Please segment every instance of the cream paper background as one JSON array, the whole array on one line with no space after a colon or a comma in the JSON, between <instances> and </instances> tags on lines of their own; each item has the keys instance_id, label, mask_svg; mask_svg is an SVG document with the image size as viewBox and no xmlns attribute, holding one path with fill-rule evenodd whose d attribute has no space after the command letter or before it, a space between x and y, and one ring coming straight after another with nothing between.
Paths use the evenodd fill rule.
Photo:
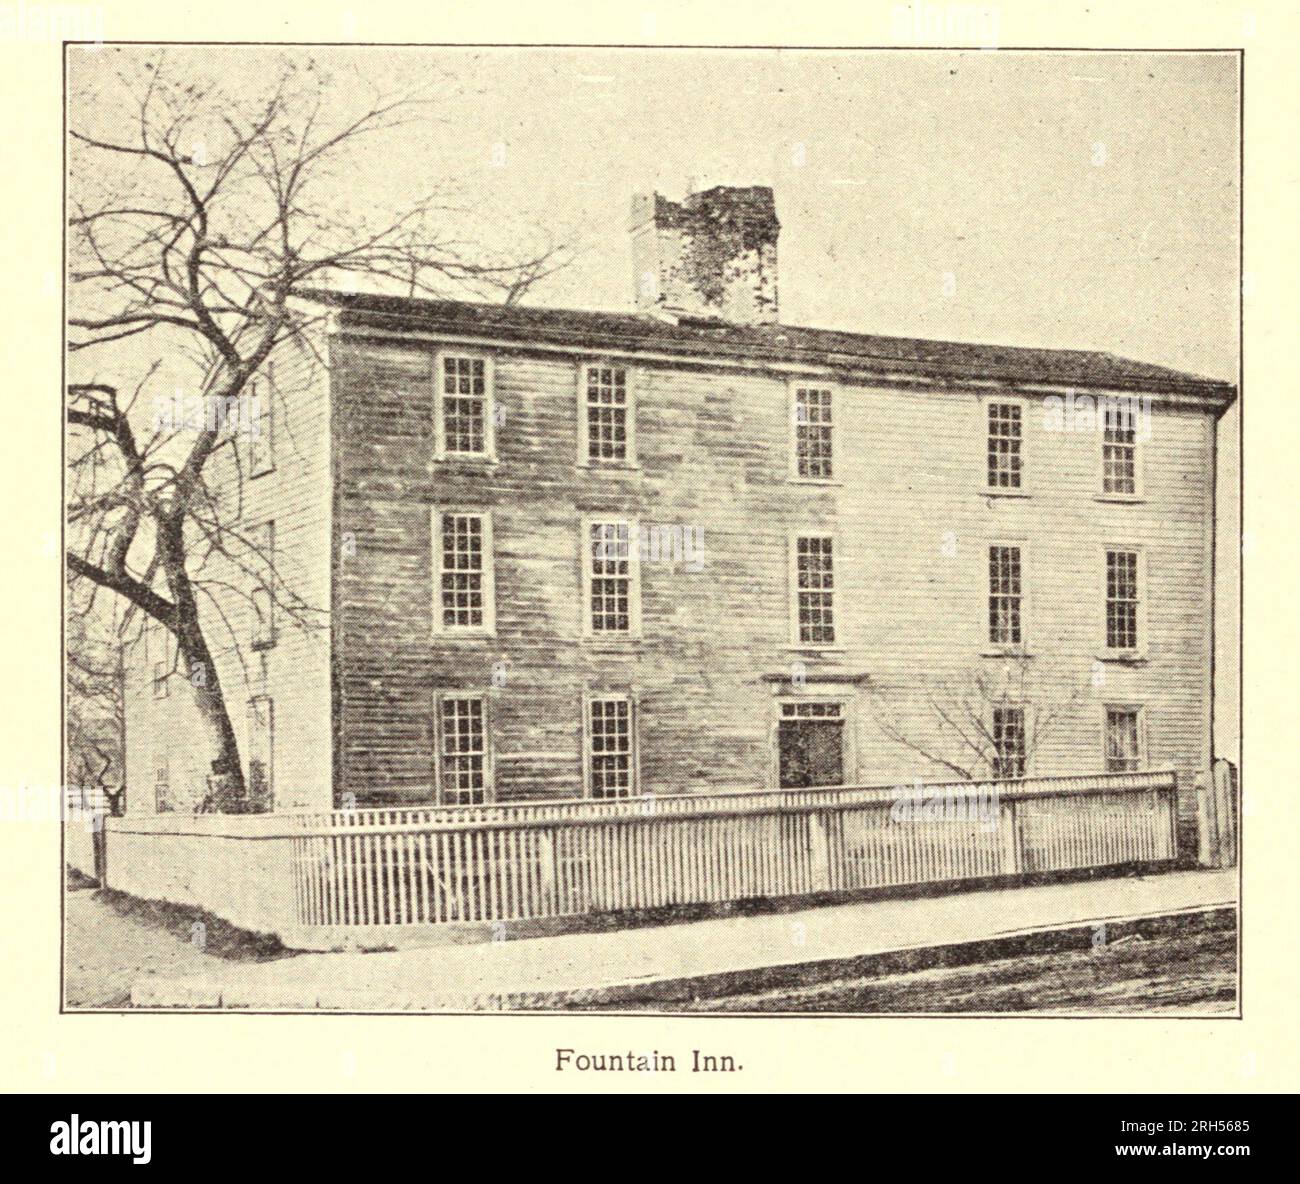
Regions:
<instances>
[{"instance_id":1,"label":"cream paper background","mask_svg":"<svg viewBox=\"0 0 1300 1184\"><path fill-rule=\"evenodd\" d=\"M1191 2L924 4L920 20L951 35L920 40L916 15L893 3L651 0L605 6L511 1L472 11L414 3L200 4L145 0L107 5L0 0L0 89L6 111L0 229L6 282L0 296L4 378L3 539L0 795L59 785L61 195L63 35L73 39L681 45L974 46L991 26L1004 47L1243 48L1245 81L1244 438L1246 461L1243 785L1245 794L1242 1019L760 1018L548 1015L396 1016L262 1016L235 1013L59 1015L60 867L58 825L0 813L0 1000L7 1021L0 1084L6 1091L472 1091L476 1090L961 1091L1265 1091L1298 1088L1295 910L1300 813L1295 765L1296 561L1293 527L1297 501L1295 344L1298 74L1300 15L1284 0L1247 4ZM672 1053L682 1069L693 1047L734 1056L744 1070L734 1075L557 1074L555 1048Z\"/></svg>"}]
</instances>

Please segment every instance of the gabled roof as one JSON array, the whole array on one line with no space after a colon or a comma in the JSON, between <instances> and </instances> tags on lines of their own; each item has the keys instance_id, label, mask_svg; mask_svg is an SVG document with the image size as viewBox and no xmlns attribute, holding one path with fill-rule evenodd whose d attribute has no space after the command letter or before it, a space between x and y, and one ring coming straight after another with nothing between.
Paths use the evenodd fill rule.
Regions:
<instances>
[{"instance_id":1,"label":"gabled roof","mask_svg":"<svg viewBox=\"0 0 1300 1184\"><path fill-rule=\"evenodd\" d=\"M1208 399L1224 408L1237 396L1234 384L1096 351L1028 348L872 335L786 325L740 325L713 318L683 317L677 323L646 314L620 314L314 290L303 295L339 310L344 327L415 331L599 350L651 351L698 359L724 359L808 364L848 370L867 376L957 379L1186 395Z\"/></svg>"}]
</instances>

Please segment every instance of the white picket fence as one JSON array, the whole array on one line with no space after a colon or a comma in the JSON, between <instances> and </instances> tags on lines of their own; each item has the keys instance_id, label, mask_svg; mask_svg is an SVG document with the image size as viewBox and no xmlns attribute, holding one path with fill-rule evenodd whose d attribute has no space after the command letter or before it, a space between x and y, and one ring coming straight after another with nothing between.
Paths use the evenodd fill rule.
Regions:
<instances>
[{"instance_id":1,"label":"white picket fence","mask_svg":"<svg viewBox=\"0 0 1300 1184\"><path fill-rule=\"evenodd\" d=\"M851 893L864 890L1171 861L1175 858L1176 781L1172 771L923 786L902 800L897 787L856 787L457 807L407 807L270 815L175 815L108 819L108 884L135 895L199 906L244 928L279 934L286 944L311 948L371 941L416 927L549 921L598 913Z\"/></svg>"}]
</instances>

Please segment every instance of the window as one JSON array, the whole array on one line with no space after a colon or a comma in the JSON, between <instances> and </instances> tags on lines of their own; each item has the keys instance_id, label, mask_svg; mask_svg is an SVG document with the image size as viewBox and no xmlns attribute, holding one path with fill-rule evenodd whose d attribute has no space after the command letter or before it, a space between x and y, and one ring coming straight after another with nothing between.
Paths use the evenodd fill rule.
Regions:
<instances>
[{"instance_id":1,"label":"window","mask_svg":"<svg viewBox=\"0 0 1300 1184\"><path fill-rule=\"evenodd\" d=\"M274 419L270 384L253 380L250 384L249 400L250 412L248 419L248 465L250 477L257 477L274 470Z\"/></svg>"},{"instance_id":2,"label":"window","mask_svg":"<svg viewBox=\"0 0 1300 1184\"><path fill-rule=\"evenodd\" d=\"M625 520L604 520L588 522L585 537L585 572L587 587L587 631L593 635L637 634L639 630L639 567L637 551L638 541L636 523Z\"/></svg>"},{"instance_id":3,"label":"window","mask_svg":"<svg viewBox=\"0 0 1300 1184\"><path fill-rule=\"evenodd\" d=\"M801 535L796 538L794 548L795 642L802 645L822 646L833 645L836 639L834 617L833 539L824 535Z\"/></svg>"},{"instance_id":4,"label":"window","mask_svg":"<svg viewBox=\"0 0 1300 1184\"><path fill-rule=\"evenodd\" d=\"M1106 648L1110 651L1137 653L1139 645L1140 600L1140 554L1132 550L1106 550L1106 599L1105 608L1106 630Z\"/></svg>"},{"instance_id":5,"label":"window","mask_svg":"<svg viewBox=\"0 0 1300 1184\"><path fill-rule=\"evenodd\" d=\"M1141 741L1139 709L1134 707L1106 706L1105 711L1105 771L1109 773L1138 771L1141 765Z\"/></svg>"},{"instance_id":6,"label":"window","mask_svg":"<svg viewBox=\"0 0 1300 1184\"><path fill-rule=\"evenodd\" d=\"M833 389L822 387L795 386L793 390L794 474L798 478L817 481L829 481L834 477Z\"/></svg>"},{"instance_id":7,"label":"window","mask_svg":"<svg viewBox=\"0 0 1300 1184\"><path fill-rule=\"evenodd\" d=\"M455 456L490 458L494 452L492 369L489 359L477 356L440 354L437 361L438 384L437 431L437 453L440 457Z\"/></svg>"},{"instance_id":8,"label":"window","mask_svg":"<svg viewBox=\"0 0 1300 1184\"><path fill-rule=\"evenodd\" d=\"M636 791L633 722L633 705L626 696L593 698L589 701L588 732L588 775L590 795L594 798L615 798L632 796Z\"/></svg>"},{"instance_id":9,"label":"window","mask_svg":"<svg viewBox=\"0 0 1300 1184\"><path fill-rule=\"evenodd\" d=\"M486 802L490 787L490 774L487 735L486 702L482 696L447 695L440 700L438 728L440 734L438 772L441 802L454 805L471 805Z\"/></svg>"},{"instance_id":10,"label":"window","mask_svg":"<svg viewBox=\"0 0 1300 1184\"><path fill-rule=\"evenodd\" d=\"M1019 647L1022 643L1022 572L1020 547L1012 545L991 545L989 549L989 641L992 645L1004 647Z\"/></svg>"},{"instance_id":11,"label":"window","mask_svg":"<svg viewBox=\"0 0 1300 1184\"><path fill-rule=\"evenodd\" d=\"M434 621L435 630L448 633L459 632L489 633L494 630L494 587L492 527L490 514L456 511L433 511L433 542L436 562Z\"/></svg>"},{"instance_id":12,"label":"window","mask_svg":"<svg viewBox=\"0 0 1300 1184\"><path fill-rule=\"evenodd\" d=\"M1018 779L1024 777L1026 765L1026 742L1024 722L1024 711L1022 707L1001 706L993 708L992 735L994 751L992 765L993 776L997 779Z\"/></svg>"},{"instance_id":13,"label":"window","mask_svg":"<svg viewBox=\"0 0 1300 1184\"><path fill-rule=\"evenodd\" d=\"M635 463L633 442L634 414L628 371L624 368L604 365L583 365L580 370L582 408L580 412L580 462L592 465L608 464L627 465Z\"/></svg>"},{"instance_id":14,"label":"window","mask_svg":"<svg viewBox=\"0 0 1300 1184\"><path fill-rule=\"evenodd\" d=\"M251 532L249 540L251 551L250 566L254 574L255 582L252 593L253 625L252 645L254 649L267 649L273 647L276 641L274 608L276 565L275 540L275 523L269 520Z\"/></svg>"},{"instance_id":15,"label":"window","mask_svg":"<svg viewBox=\"0 0 1300 1184\"><path fill-rule=\"evenodd\" d=\"M1126 398L1105 400L1102 410L1102 494L1121 496L1136 496L1138 491L1137 480L1137 447L1136 418L1133 400Z\"/></svg>"},{"instance_id":16,"label":"window","mask_svg":"<svg viewBox=\"0 0 1300 1184\"><path fill-rule=\"evenodd\" d=\"M842 785L844 781L844 732L843 705L838 702L794 702L781 704L778 725L778 783L780 788L804 788Z\"/></svg>"},{"instance_id":17,"label":"window","mask_svg":"<svg viewBox=\"0 0 1300 1184\"><path fill-rule=\"evenodd\" d=\"M166 750L158 749L154 755L155 783L155 811L159 813L170 812L173 808L170 790L169 758Z\"/></svg>"},{"instance_id":18,"label":"window","mask_svg":"<svg viewBox=\"0 0 1300 1184\"><path fill-rule=\"evenodd\" d=\"M1022 488L1023 439L1022 409L1019 403L991 402L987 406L988 422L987 449L987 487L996 490L1018 490Z\"/></svg>"},{"instance_id":19,"label":"window","mask_svg":"<svg viewBox=\"0 0 1300 1184\"><path fill-rule=\"evenodd\" d=\"M149 626L149 630L152 659L152 685L154 699L166 698L169 693L169 679L176 670L179 656L177 639L170 629L160 623L154 622Z\"/></svg>"},{"instance_id":20,"label":"window","mask_svg":"<svg viewBox=\"0 0 1300 1184\"><path fill-rule=\"evenodd\" d=\"M271 803L273 795L273 700L266 696L255 696L249 700L247 711L248 743L248 772L246 789L249 797L258 802Z\"/></svg>"}]
</instances>

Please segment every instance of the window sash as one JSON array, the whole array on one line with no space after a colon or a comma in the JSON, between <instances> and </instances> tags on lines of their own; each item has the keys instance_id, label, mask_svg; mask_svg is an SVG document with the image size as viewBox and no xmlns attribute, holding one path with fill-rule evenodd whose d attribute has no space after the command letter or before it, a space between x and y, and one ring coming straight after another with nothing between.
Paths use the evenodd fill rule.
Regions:
<instances>
[{"instance_id":1,"label":"window sash","mask_svg":"<svg viewBox=\"0 0 1300 1184\"><path fill-rule=\"evenodd\" d=\"M629 465L634 463L634 412L631 373L626 367L591 363L580 366L580 462L589 465Z\"/></svg>"},{"instance_id":2,"label":"window sash","mask_svg":"<svg viewBox=\"0 0 1300 1184\"><path fill-rule=\"evenodd\" d=\"M834 544L831 535L796 535L792 551L794 598L795 641L800 645L825 646L836 644L834 597Z\"/></svg>"},{"instance_id":3,"label":"window sash","mask_svg":"<svg viewBox=\"0 0 1300 1184\"><path fill-rule=\"evenodd\" d=\"M988 639L991 645L1017 647L1023 645L1023 568L1021 548L1013 545L993 544L988 548L988 612L989 616Z\"/></svg>"},{"instance_id":4,"label":"window sash","mask_svg":"<svg viewBox=\"0 0 1300 1184\"><path fill-rule=\"evenodd\" d=\"M492 786L487 700L483 695L444 695L438 702L438 785L440 802L451 805L467 805L482 804L489 799Z\"/></svg>"},{"instance_id":5,"label":"window sash","mask_svg":"<svg viewBox=\"0 0 1300 1184\"><path fill-rule=\"evenodd\" d=\"M1128 399L1104 402L1102 410L1103 421L1102 444L1102 489L1104 494L1137 495L1137 442L1135 409Z\"/></svg>"},{"instance_id":6,"label":"window sash","mask_svg":"<svg viewBox=\"0 0 1300 1184\"><path fill-rule=\"evenodd\" d=\"M796 385L793 389L791 414L794 440L794 475L800 479L818 481L829 481L835 477L835 452L834 389L829 387Z\"/></svg>"},{"instance_id":7,"label":"window sash","mask_svg":"<svg viewBox=\"0 0 1300 1184\"><path fill-rule=\"evenodd\" d=\"M635 707L629 696L595 696L587 701L587 793L593 799L621 798L635 796L638 791L636 758Z\"/></svg>"},{"instance_id":8,"label":"window sash","mask_svg":"<svg viewBox=\"0 0 1300 1184\"><path fill-rule=\"evenodd\" d=\"M639 532L636 520L602 518L586 520L583 527L584 617L585 632L591 636L637 636L640 630Z\"/></svg>"},{"instance_id":9,"label":"window sash","mask_svg":"<svg viewBox=\"0 0 1300 1184\"><path fill-rule=\"evenodd\" d=\"M1109 549L1105 552L1105 584L1106 648L1113 651L1132 652L1138 651L1141 609L1141 555L1138 551Z\"/></svg>"},{"instance_id":10,"label":"window sash","mask_svg":"<svg viewBox=\"0 0 1300 1184\"><path fill-rule=\"evenodd\" d=\"M491 634L495 630L494 549L491 513L485 512L434 508L432 517L433 575L434 588L433 623L435 633Z\"/></svg>"},{"instance_id":11,"label":"window sash","mask_svg":"<svg viewBox=\"0 0 1300 1184\"><path fill-rule=\"evenodd\" d=\"M986 479L988 488L1002 490L1020 490L1023 482L1023 409L1019 403L998 401L987 404Z\"/></svg>"},{"instance_id":12,"label":"window sash","mask_svg":"<svg viewBox=\"0 0 1300 1184\"><path fill-rule=\"evenodd\" d=\"M1105 772L1136 772L1142 767L1142 743L1140 709L1108 706L1105 710Z\"/></svg>"},{"instance_id":13,"label":"window sash","mask_svg":"<svg viewBox=\"0 0 1300 1184\"><path fill-rule=\"evenodd\" d=\"M438 457L493 458L495 450L494 397L494 377L491 358L471 353L450 352L436 355L436 401L437 453Z\"/></svg>"},{"instance_id":14,"label":"window sash","mask_svg":"<svg viewBox=\"0 0 1300 1184\"><path fill-rule=\"evenodd\" d=\"M1026 774L1026 743L1024 713L1023 707L995 707L993 711L992 730L993 749L992 772L995 779L1022 779Z\"/></svg>"}]
</instances>

